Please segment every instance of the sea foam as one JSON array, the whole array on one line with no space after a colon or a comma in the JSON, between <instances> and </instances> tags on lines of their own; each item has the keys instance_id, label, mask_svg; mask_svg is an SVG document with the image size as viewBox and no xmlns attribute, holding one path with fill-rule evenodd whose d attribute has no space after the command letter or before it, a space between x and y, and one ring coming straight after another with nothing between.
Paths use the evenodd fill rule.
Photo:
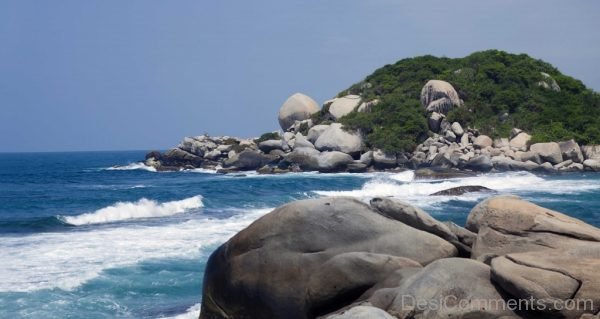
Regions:
<instances>
[{"instance_id":1,"label":"sea foam","mask_svg":"<svg viewBox=\"0 0 600 319\"><path fill-rule=\"evenodd\" d=\"M131 163L127 165L120 166L116 166L105 168L105 170L118 170L116 171L123 170L144 170L152 172L156 172L157 171L155 167L148 166L143 163L139 162L135 162L137 163Z\"/></svg>"},{"instance_id":2,"label":"sea foam","mask_svg":"<svg viewBox=\"0 0 600 319\"><path fill-rule=\"evenodd\" d=\"M100 209L93 212L75 216L59 216L60 220L68 224L76 226L114 222L133 219L144 218L164 217L187 212L187 211L198 208L203 207L202 196L198 195L193 197L187 198L182 200L167 202L160 204L156 201L143 198L136 202L117 202L116 204Z\"/></svg>"},{"instance_id":3,"label":"sea foam","mask_svg":"<svg viewBox=\"0 0 600 319\"><path fill-rule=\"evenodd\" d=\"M439 180L414 180L414 172L409 171L396 174L381 175L369 180L359 189L340 191L315 191L314 193L323 196L349 196L364 199L375 197L395 197L423 207L434 206L452 200L474 202L490 195L486 193L471 193L458 196L429 196L433 193L455 187L474 185L483 186L502 193L529 194L539 192L555 194L576 193L600 189L600 182L583 184L578 179L546 179L528 172L516 172L496 173L470 177Z\"/></svg>"},{"instance_id":4,"label":"sea foam","mask_svg":"<svg viewBox=\"0 0 600 319\"><path fill-rule=\"evenodd\" d=\"M0 261L0 292L25 292L56 288L66 290L71 290L100 275L106 269L126 266L147 260L169 258L196 258L200 261L214 249L216 245L223 243L236 233L258 218L272 210L271 208L259 209L234 210L232 218L220 219L204 216L200 219L194 219L175 224L166 224L162 226L126 225L122 227L101 228L84 231L40 233L27 236L4 236L0 242L0 250L2 257Z\"/></svg>"}]
</instances>

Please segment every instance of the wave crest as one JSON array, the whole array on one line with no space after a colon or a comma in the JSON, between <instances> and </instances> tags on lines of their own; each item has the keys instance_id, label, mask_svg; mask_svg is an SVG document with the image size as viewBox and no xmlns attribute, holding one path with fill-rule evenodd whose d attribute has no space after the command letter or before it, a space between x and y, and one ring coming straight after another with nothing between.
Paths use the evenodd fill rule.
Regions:
<instances>
[{"instance_id":1,"label":"wave crest","mask_svg":"<svg viewBox=\"0 0 600 319\"><path fill-rule=\"evenodd\" d=\"M152 172L156 172L157 171L155 167L148 166L143 163L139 162L135 163L131 163L127 165L119 166L115 166L107 168L105 169L108 170L144 170Z\"/></svg>"},{"instance_id":2,"label":"wave crest","mask_svg":"<svg viewBox=\"0 0 600 319\"><path fill-rule=\"evenodd\" d=\"M118 202L115 204L95 211L91 213L87 213L75 216L59 216L60 220L68 224L75 226L106 223L134 219L144 218L165 217L186 212L192 209L203 207L202 196L196 196L177 201L166 202L161 204L153 200L143 198L135 202Z\"/></svg>"}]
</instances>

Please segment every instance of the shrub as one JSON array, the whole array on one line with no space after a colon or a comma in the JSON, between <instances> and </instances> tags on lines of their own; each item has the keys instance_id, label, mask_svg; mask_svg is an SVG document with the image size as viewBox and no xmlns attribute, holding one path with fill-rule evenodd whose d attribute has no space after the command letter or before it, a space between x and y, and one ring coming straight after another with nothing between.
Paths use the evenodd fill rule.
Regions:
<instances>
[{"instance_id":1,"label":"shrub","mask_svg":"<svg viewBox=\"0 0 600 319\"><path fill-rule=\"evenodd\" d=\"M600 143L600 96L575 79L562 74L550 64L530 57L525 54L510 54L496 49L474 53L466 57L453 59L442 57L426 56L404 59L376 70L362 81L341 92L340 95L357 94L365 100L380 99L381 103L373 108L371 113L352 113L340 120L346 127L363 131L368 146L398 152L411 150L427 133L426 114L419 101L421 89L428 80L435 79L445 80L452 84L464 102L464 107L453 110L446 116L449 121L456 121L465 127L472 127L489 136L507 136L513 126L531 132L535 141L560 140L574 138L581 143ZM538 82L546 80L540 72L548 73L562 88L557 92L539 86ZM312 118L315 124L327 120L325 110Z\"/></svg>"}]
</instances>

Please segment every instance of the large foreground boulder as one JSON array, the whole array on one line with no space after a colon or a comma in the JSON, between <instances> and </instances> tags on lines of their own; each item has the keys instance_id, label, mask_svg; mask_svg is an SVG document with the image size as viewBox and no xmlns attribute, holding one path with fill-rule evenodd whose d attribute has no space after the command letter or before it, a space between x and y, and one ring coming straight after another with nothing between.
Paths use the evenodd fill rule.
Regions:
<instances>
[{"instance_id":1,"label":"large foreground boulder","mask_svg":"<svg viewBox=\"0 0 600 319\"><path fill-rule=\"evenodd\" d=\"M440 237L455 245L461 256L469 256L471 251L471 247L463 244L458 238L456 234L445 224L437 220L421 209L396 199L388 198L375 198L370 201L371 206L386 216L390 218L401 222L416 229L422 230Z\"/></svg>"},{"instance_id":2,"label":"large foreground boulder","mask_svg":"<svg viewBox=\"0 0 600 319\"><path fill-rule=\"evenodd\" d=\"M527 300L534 305L541 313L545 313L544 318L579 318L584 314L596 314L600 309L600 260L600 246L595 249L579 249L559 251L543 251L511 254L493 259L491 263L493 280L511 295L520 300Z\"/></svg>"},{"instance_id":3,"label":"large foreground boulder","mask_svg":"<svg viewBox=\"0 0 600 319\"><path fill-rule=\"evenodd\" d=\"M236 235L220 247L210 256L205 273L200 319L229 318L312 318L330 313L352 303L362 294L391 272L406 268L417 269L438 259L455 256L456 248L439 237L410 227L398 221L385 217L358 200L346 198L322 198L294 202L283 206L264 216Z\"/></svg>"},{"instance_id":4,"label":"large foreground boulder","mask_svg":"<svg viewBox=\"0 0 600 319\"><path fill-rule=\"evenodd\" d=\"M407 319L414 318L475 318L479 319L494 318L519 318L515 313L502 307L504 299L502 294L490 281L490 267L478 261L456 258L449 258L433 262L413 275L400 279L397 286L392 288L383 288L376 291L368 300L373 306L381 308L397 318Z\"/></svg>"},{"instance_id":5,"label":"large foreground boulder","mask_svg":"<svg viewBox=\"0 0 600 319\"><path fill-rule=\"evenodd\" d=\"M600 246L600 230L579 220L555 211L544 208L523 200L516 196L503 195L488 199L475 206L467 218L466 228L478 234L477 238L472 251L472 258L484 261L488 261L495 257L513 253L549 250L550 249L565 251L577 249L595 249Z\"/></svg>"},{"instance_id":6,"label":"large foreground boulder","mask_svg":"<svg viewBox=\"0 0 600 319\"><path fill-rule=\"evenodd\" d=\"M293 125L297 121L307 120L313 114L319 111L319 106L313 99L308 96L301 93L296 93L288 98L280 108L278 118L281 128L285 131Z\"/></svg>"}]
</instances>

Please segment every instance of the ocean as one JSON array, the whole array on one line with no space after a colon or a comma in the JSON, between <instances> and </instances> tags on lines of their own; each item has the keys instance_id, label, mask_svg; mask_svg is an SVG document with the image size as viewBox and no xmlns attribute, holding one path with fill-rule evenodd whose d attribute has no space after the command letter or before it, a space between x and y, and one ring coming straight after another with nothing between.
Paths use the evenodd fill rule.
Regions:
<instances>
[{"instance_id":1,"label":"ocean","mask_svg":"<svg viewBox=\"0 0 600 319\"><path fill-rule=\"evenodd\" d=\"M592 173L573 173L561 175L536 175L525 172L492 173L473 177L449 180L414 180L412 171L397 173L332 174L300 173L267 176L254 173L223 175L210 171L157 172L136 162L144 157L143 151L97 152L0 154L0 318L198 318L203 272L209 254L238 231L278 206L294 200L327 196L351 196L366 200L376 196L394 196L420 207L441 220L451 220L463 225L471 208L486 197L502 193L515 194L533 202L600 226L600 175ZM496 190L494 194L477 193L460 196L428 196L433 192L461 185L480 185Z\"/></svg>"}]
</instances>

